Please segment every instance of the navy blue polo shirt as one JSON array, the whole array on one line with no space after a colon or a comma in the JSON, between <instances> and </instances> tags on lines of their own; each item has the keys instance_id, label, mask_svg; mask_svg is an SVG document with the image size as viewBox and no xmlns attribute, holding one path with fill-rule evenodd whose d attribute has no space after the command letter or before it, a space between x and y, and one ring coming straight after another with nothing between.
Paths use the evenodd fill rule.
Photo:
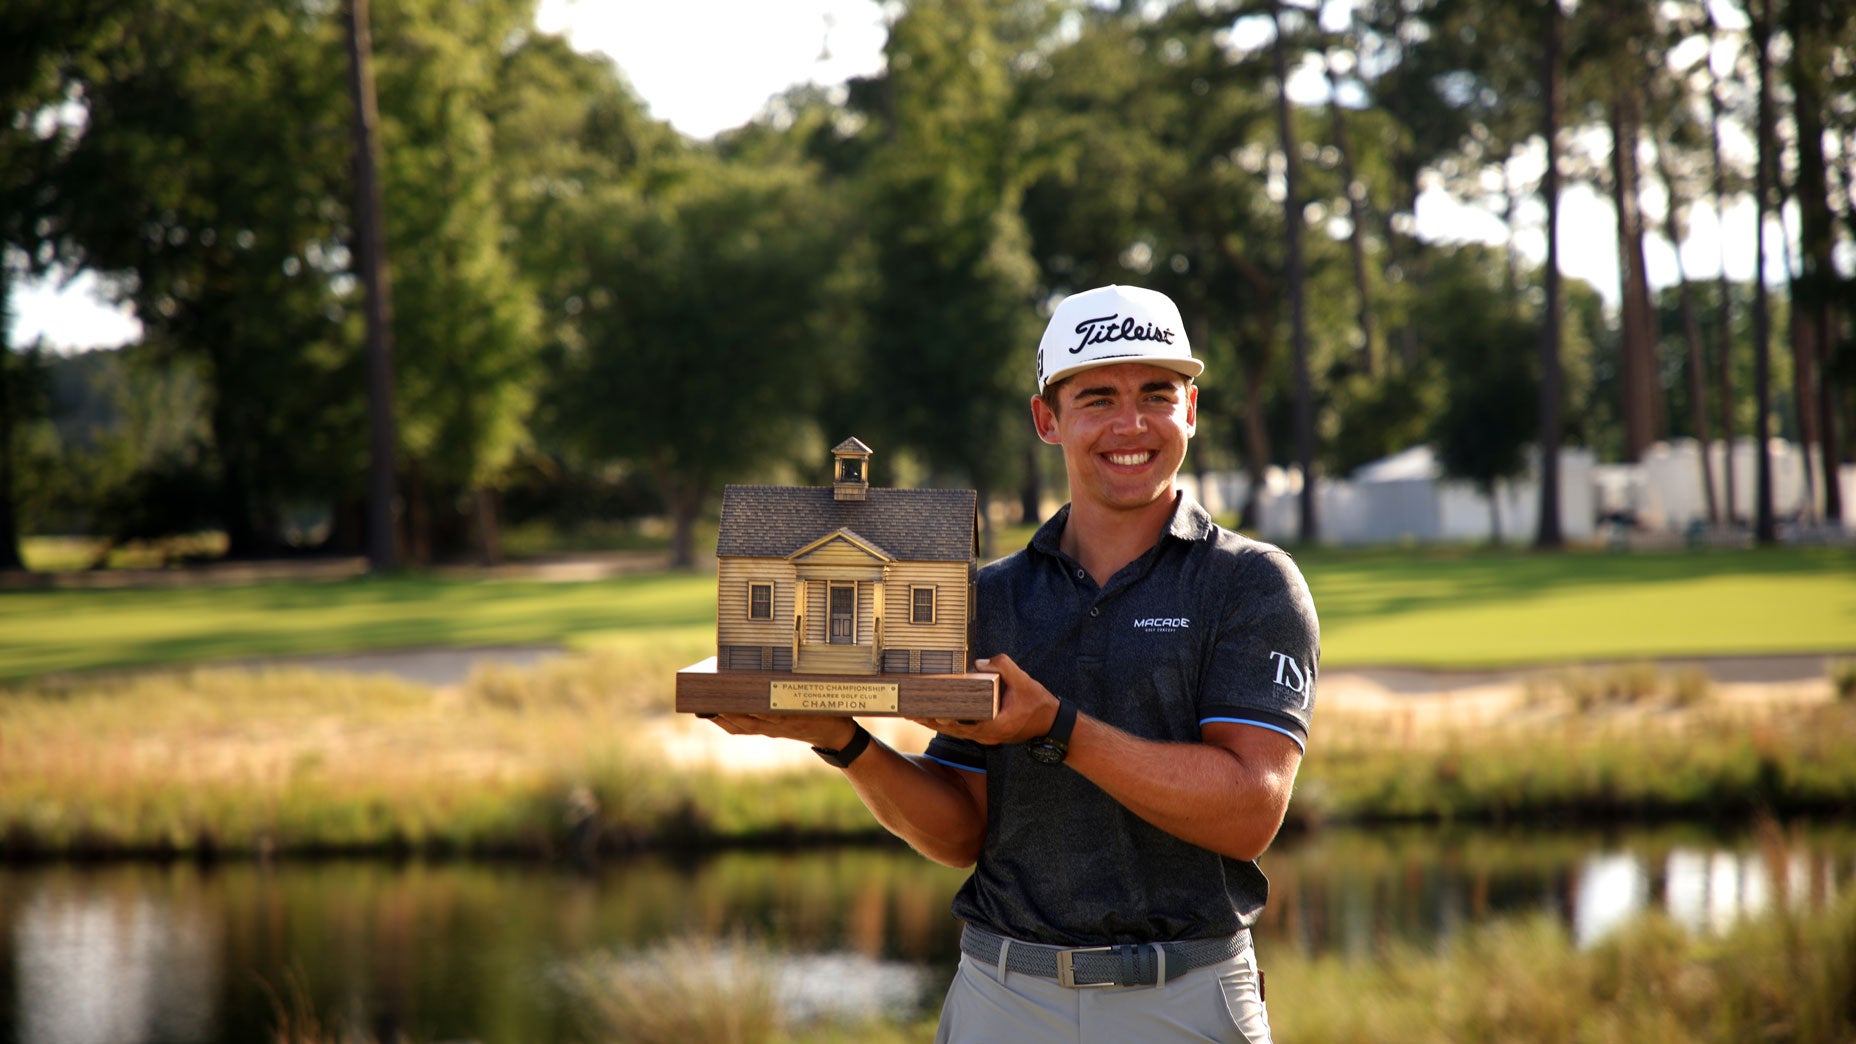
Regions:
<instances>
[{"instance_id":1,"label":"navy blue polo shirt","mask_svg":"<svg viewBox=\"0 0 1856 1044\"><path fill-rule=\"evenodd\" d=\"M1147 740L1197 743L1206 722L1237 722L1283 733L1305 747L1314 697L1319 648L1317 616L1308 588L1288 553L1216 526L1206 511L1182 493L1165 533L1154 547L1099 586L1058 545L1069 511L1067 506L1040 528L1027 548L983 568L977 578L974 656L982 658L1002 652L1083 713ZM987 773L987 835L974 871L953 902L955 916L1013 938L1066 946L1136 943L1228 936L1256 921L1267 897L1267 881L1254 862L1231 859L1183 841L1143 821L1068 766L1047 766L1032 759L1022 744L989 746L937 734L927 756L960 769Z\"/></svg>"}]
</instances>

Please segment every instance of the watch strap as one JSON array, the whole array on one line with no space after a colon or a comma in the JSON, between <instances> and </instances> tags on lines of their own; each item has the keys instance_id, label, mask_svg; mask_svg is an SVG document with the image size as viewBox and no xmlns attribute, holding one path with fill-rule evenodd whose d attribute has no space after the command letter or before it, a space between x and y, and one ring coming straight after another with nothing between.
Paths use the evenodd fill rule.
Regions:
<instances>
[{"instance_id":1,"label":"watch strap","mask_svg":"<svg viewBox=\"0 0 1856 1044\"><path fill-rule=\"evenodd\" d=\"M1051 727L1045 738L1067 748L1068 741L1073 730L1078 712L1077 706L1070 701L1058 699L1058 710Z\"/></svg>"},{"instance_id":2,"label":"watch strap","mask_svg":"<svg viewBox=\"0 0 1856 1044\"><path fill-rule=\"evenodd\" d=\"M853 723L856 730L852 739L842 748L835 750L815 746L811 749L824 761L840 769L847 768L861 755L871 742L872 736L860 723Z\"/></svg>"}]
</instances>

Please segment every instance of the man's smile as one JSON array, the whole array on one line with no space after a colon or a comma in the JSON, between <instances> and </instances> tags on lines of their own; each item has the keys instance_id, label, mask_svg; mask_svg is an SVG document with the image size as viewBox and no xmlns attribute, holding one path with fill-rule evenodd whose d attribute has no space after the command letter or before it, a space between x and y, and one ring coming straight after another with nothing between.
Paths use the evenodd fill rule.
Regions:
<instances>
[{"instance_id":1,"label":"man's smile","mask_svg":"<svg viewBox=\"0 0 1856 1044\"><path fill-rule=\"evenodd\" d=\"M1104 456L1110 463L1122 466L1137 467L1145 464L1156 455L1154 451L1123 451L1104 454Z\"/></svg>"}]
</instances>

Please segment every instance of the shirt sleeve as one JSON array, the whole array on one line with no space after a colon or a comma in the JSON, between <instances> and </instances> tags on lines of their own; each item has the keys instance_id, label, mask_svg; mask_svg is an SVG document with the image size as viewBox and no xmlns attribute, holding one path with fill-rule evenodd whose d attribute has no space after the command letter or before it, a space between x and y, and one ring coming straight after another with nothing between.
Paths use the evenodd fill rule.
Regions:
<instances>
[{"instance_id":1,"label":"shirt sleeve","mask_svg":"<svg viewBox=\"0 0 1856 1044\"><path fill-rule=\"evenodd\" d=\"M1312 596L1298 568L1285 552L1273 549L1246 557L1245 567L1237 573L1235 588L1209 656L1199 695L1200 724L1233 722L1265 728L1287 735L1305 750L1315 697L1319 655L1319 627Z\"/></svg>"},{"instance_id":2,"label":"shirt sleeve","mask_svg":"<svg viewBox=\"0 0 1856 1044\"><path fill-rule=\"evenodd\" d=\"M924 756L960 770L984 773L986 769L983 745L971 740L957 738L938 733L929 742Z\"/></svg>"}]
</instances>

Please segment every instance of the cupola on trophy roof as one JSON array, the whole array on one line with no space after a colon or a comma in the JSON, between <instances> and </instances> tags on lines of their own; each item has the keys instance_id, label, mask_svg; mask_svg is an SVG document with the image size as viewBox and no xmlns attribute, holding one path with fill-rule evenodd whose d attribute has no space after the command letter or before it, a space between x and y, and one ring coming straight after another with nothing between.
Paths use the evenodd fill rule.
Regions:
<instances>
[{"instance_id":1,"label":"cupola on trophy roof","mask_svg":"<svg viewBox=\"0 0 1856 1044\"><path fill-rule=\"evenodd\" d=\"M867 499L869 487L869 459L873 451L858 439L851 436L832 449L834 460L833 487L835 501L861 501Z\"/></svg>"}]
</instances>

